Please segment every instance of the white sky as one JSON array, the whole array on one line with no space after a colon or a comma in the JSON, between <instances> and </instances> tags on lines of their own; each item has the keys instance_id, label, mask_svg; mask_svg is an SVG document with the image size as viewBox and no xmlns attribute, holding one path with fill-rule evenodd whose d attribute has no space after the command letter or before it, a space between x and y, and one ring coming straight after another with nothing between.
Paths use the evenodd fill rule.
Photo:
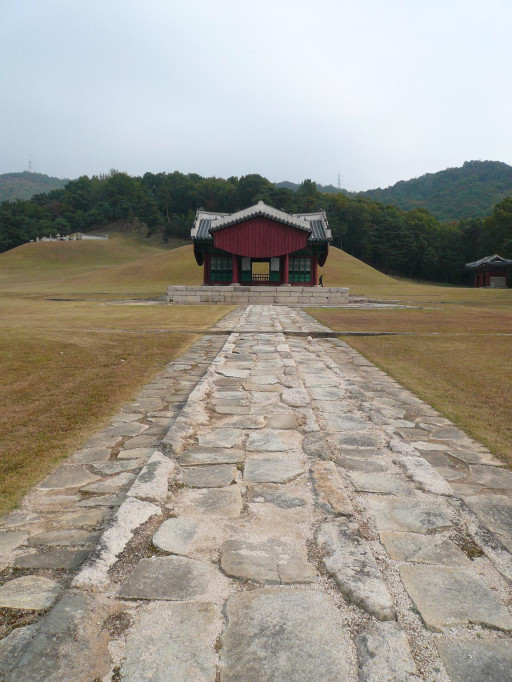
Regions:
<instances>
[{"instance_id":1,"label":"white sky","mask_svg":"<svg viewBox=\"0 0 512 682\"><path fill-rule=\"evenodd\" d=\"M311 179L336 186L339 170L343 187L352 190L375 188L475 159L499 160L512 164L512 89L509 84L512 61L512 0L260 0L250 3L243 0L0 0L0 173L27 170L29 153L36 171L62 177L98 174L114 168L133 174L176 170L223 177L258 172L273 181Z\"/></svg>"}]
</instances>

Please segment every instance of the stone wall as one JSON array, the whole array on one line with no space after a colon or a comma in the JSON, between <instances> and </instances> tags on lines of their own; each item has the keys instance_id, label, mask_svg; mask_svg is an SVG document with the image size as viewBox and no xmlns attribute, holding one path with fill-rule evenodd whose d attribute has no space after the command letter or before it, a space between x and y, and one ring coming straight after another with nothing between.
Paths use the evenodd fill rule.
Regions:
<instances>
[{"instance_id":1,"label":"stone wall","mask_svg":"<svg viewBox=\"0 0 512 682\"><path fill-rule=\"evenodd\" d=\"M285 305L289 306L318 305L336 305L347 303L349 298L349 289L337 287L265 286L238 286L234 285L220 286L206 286L169 286L167 290L167 302L175 304L183 304L187 305L221 303L230 304Z\"/></svg>"}]
</instances>

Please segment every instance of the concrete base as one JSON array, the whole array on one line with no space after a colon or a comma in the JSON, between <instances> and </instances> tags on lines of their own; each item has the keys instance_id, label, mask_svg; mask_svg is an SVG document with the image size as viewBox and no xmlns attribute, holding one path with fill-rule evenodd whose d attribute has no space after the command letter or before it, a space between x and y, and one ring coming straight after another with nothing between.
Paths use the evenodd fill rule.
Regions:
<instances>
[{"instance_id":1,"label":"concrete base","mask_svg":"<svg viewBox=\"0 0 512 682\"><path fill-rule=\"evenodd\" d=\"M288 287L276 286L245 286L241 285L209 286L201 286L169 286L167 290L167 302L174 304L190 305L219 303L226 304L286 305L291 306L314 305L336 305L347 303L349 299L349 288L327 287L293 286Z\"/></svg>"}]
</instances>

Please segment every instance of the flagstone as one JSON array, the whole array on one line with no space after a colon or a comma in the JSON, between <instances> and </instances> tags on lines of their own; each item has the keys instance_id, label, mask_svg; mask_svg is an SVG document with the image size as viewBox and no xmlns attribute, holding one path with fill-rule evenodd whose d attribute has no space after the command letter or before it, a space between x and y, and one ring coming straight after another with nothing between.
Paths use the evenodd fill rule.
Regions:
<instances>
[{"instance_id":1,"label":"flagstone","mask_svg":"<svg viewBox=\"0 0 512 682\"><path fill-rule=\"evenodd\" d=\"M205 447L211 447L228 448L240 446L244 440L245 434L242 429L226 428L219 428L199 435L198 440L200 446Z\"/></svg>"},{"instance_id":2,"label":"flagstone","mask_svg":"<svg viewBox=\"0 0 512 682\"><path fill-rule=\"evenodd\" d=\"M258 457L254 456L249 457L246 461L244 469L244 481L251 483L284 483L298 477L304 473L304 468L298 457L288 456L275 456Z\"/></svg>"},{"instance_id":3,"label":"flagstone","mask_svg":"<svg viewBox=\"0 0 512 682\"><path fill-rule=\"evenodd\" d=\"M239 682L243 680L285 680L289 682L318 682L319 680L345 682L349 679L348 659L352 648L345 634L340 615L331 597L327 594L310 590L294 590L263 588L237 594L228 599L226 606L227 628L224 634L221 655L220 682Z\"/></svg>"},{"instance_id":4,"label":"flagstone","mask_svg":"<svg viewBox=\"0 0 512 682\"><path fill-rule=\"evenodd\" d=\"M316 580L316 573L313 566L308 563L305 549L297 547L283 541L274 539L269 539L263 542L250 542L242 540L227 540L221 547L221 568L227 575L258 582L288 584L310 582Z\"/></svg>"},{"instance_id":5,"label":"flagstone","mask_svg":"<svg viewBox=\"0 0 512 682\"><path fill-rule=\"evenodd\" d=\"M187 555L190 551L193 542L196 537L199 526L197 522L184 518L170 518L163 522L162 524L153 536L153 542L154 546L163 551L181 555Z\"/></svg>"},{"instance_id":6,"label":"flagstone","mask_svg":"<svg viewBox=\"0 0 512 682\"><path fill-rule=\"evenodd\" d=\"M424 533L437 529L450 527L452 524L448 516L440 509L438 504L412 497L392 497L368 496L367 501L376 523L379 532L385 530L408 531Z\"/></svg>"},{"instance_id":7,"label":"flagstone","mask_svg":"<svg viewBox=\"0 0 512 682\"><path fill-rule=\"evenodd\" d=\"M211 592L224 583L225 579L216 567L211 563L174 555L166 557L155 557L141 560L118 591L117 596L126 599L138 599L182 601L207 599Z\"/></svg>"},{"instance_id":8,"label":"flagstone","mask_svg":"<svg viewBox=\"0 0 512 682\"><path fill-rule=\"evenodd\" d=\"M472 623L508 631L512 630L512 618L507 609L499 600L495 592L489 589L470 569L438 566L405 565L400 567L400 575L408 593L417 608L427 628L434 631L441 632L443 628Z\"/></svg>"},{"instance_id":9,"label":"flagstone","mask_svg":"<svg viewBox=\"0 0 512 682\"><path fill-rule=\"evenodd\" d=\"M125 654L120 672L120 679L127 682L140 682L144 680L162 682L166 680L207 682L215 680L216 668L211 645L205 633L212 631L215 620L215 612L214 605L210 603L178 603L154 602L142 607L138 612L134 626L127 635Z\"/></svg>"},{"instance_id":10,"label":"flagstone","mask_svg":"<svg viewBox=\"0 0 512 682\"><path fill-rule=\"evenodd\" d=\"M512 682L512 640L473 639L461 641L436 639L436 645L451 682Z\"/></svg>"},{"instance_id":11,"label":"flagstone","mask_svg":"<svg viewBox=\"0 0 512 682\"><path fill-rule=\"evenodd\" d=\"M471 562L463 551L449 539L439 535L425 535L407 532L384 531L380 533L380 538L390 557L395 560L450 566L470 566Z\"/></svg>"},{"instance_id":12,"label":"flagstone","mask_svg":"<svg viewBox=\"0 0 512 682\"><path fill-rule=\"evenodd\" d=\"M189 467L183 473L182 478L182 482L189 487L202 488L220 487L229 486L235 478L236 468L231 465L225 464L218 464L205 467Z\"/></svg>"},{"instance_id":13,"label":"flagstone","mask_svg":"<svg viewBox=\"0 0 512 682\"><path fill-rule=\"evenodd\" d=\"M0 608L6 608L26 610L46 610L55 602L62 590L61 586L56 582L50 579L38 576L28 575L5 582L0 588Z\"/></svg>"}]
</instances>

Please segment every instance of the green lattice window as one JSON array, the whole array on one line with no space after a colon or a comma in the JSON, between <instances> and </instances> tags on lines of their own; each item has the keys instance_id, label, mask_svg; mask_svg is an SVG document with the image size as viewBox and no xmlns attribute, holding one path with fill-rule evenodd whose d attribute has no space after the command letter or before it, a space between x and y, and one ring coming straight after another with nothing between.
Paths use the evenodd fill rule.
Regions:
<instances>
[{"instance_id":1,"label":"green lattice window","mask_svg":"<svg viewBox=\"0 0 512 682\"><path fill-rule=\"evenodd\" d=\"M289 257L289 283L298 283L303 282L307 283L311 282L311 258L307 257Z\"/></svg>"},{"instance_id":2,"label":"green lattice window","mask_svg":"<svg viewBox=\"0 0 512 682\"><path fill-rule=\"evenodd\" d=\"M232 282L232 258L229 256L212 256L210 266L210 277L211 281L224 282Z\"/></svg>"}]
</instances>

